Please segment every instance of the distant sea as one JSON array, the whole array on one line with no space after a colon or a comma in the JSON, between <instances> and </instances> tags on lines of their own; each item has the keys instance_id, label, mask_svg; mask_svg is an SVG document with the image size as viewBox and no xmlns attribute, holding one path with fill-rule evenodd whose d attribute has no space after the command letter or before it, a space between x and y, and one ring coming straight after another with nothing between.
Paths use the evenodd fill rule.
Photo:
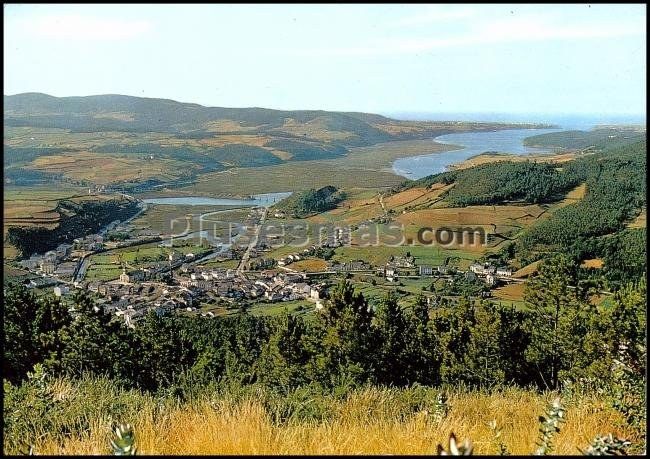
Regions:
<instances>
[{"instance_id":1,"label":"distant sea","mask_svg":"<svg viewBox=\"0 0 650 459\"><path fill-rule=\"evenodd\" d=\"M577 114L511 113L469 113L459 112L455 113L399 112L383 113L383 115L400 120L435 121L462 121L479 122L548 123L557 125L566 130L588 130L596 126L606 124L614 124L618 125L625 124L646 124L646 114L605 114L601 115L595 114Z\"/></svg>"}]
</instances>

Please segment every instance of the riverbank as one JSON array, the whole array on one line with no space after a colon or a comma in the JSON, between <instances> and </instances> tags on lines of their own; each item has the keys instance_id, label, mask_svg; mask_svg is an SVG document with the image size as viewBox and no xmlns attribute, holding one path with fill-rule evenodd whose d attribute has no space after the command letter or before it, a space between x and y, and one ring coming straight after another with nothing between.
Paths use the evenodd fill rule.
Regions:
<instances>
[{"instance_id":1,"label":"riverbank","mask_svg":"<svg viewBox=\"0 0 650 459\"><path fill-rule=\"evenodd\" d=\"M448 145L450 148L442 154L422 154L395 160L392 166L394 172L408 179L418 179L430 175L443 172L453 166L485 152L501 152L525 156L536 154L548 153L548 149L542 149L525 146L524 139L533 135L556 132L560 129L511 129L509 130L457 133L440 136L433 139L437 144Z\"/></svg>"},{"instance_id":2,"label":"riverbank","mask_svg":"<svg viewBox=\"0 0 650 459\"><path fill-rule=\"evenodd\" d=\"M460 170L484 164L502 161L518 162L525 161L548 162L560 163L574 159L578 154L573 152L563 153L557 153L551 152L544 154L521 155L504 153L493 153L489 152L473 156L457 164L449 165L448 170Z\"/></svg>"}]
</instances>

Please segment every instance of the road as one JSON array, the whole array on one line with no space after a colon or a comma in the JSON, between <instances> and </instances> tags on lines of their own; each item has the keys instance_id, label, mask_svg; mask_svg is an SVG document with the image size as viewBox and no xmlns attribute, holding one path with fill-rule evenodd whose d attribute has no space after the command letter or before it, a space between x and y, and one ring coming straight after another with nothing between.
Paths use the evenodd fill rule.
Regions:
<instances>
[{"instance_id":1,"label":"road","mask_svg":"<svg viewBox=\"0 0 650 459\"><path fill-rule=\"evenodd\" d=\"M388 214L388 213L385 206L383 199L383 194L381 193L379 193L379 201L385 216Z\"/></svg>"},{"instance_id":2,"label":"road","mask_svg":"<svg viewBox=\"0 0 650 459\"><path fill-rule=\"evenodd\" d=\"M92 255L92 253L91 253L84 255L80 263L76 273L73 279L73 283L81 282L84 279L86 271L89 265L90 261L90 255Z\"/></svg>"},{"instance_id":3,"label":"road","mask_svg":"<svg viewBox=\"0 0 650 459\"><path fill-rule=\"evenodd\" d=\"M254 234L244 253L236 271L237 275L242 275L245 266L247 262L250 257L250 252L256 245L258 241L260 231L264 222L268 212L268 208L264 207L262 210L262 214L254 230Z\"/></svg>"}]
</instances>

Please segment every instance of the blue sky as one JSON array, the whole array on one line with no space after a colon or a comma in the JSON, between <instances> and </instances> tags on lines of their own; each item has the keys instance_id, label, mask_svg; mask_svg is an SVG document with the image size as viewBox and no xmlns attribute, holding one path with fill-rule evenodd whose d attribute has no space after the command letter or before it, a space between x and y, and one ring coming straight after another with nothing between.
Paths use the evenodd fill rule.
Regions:
<instances>
[{"instance_id":1,"label":"blue sky","mask_svg":"<svg viewBox=\"0 0 650 459\"><path fill-rule=\"evenodd\" d=\"M4 95L35 91L61 96L117 93L148 97L160 97L212 106L256 106L286 109L352 110L384 113L407 112L460 112L644 114L646 109L646 5L367 5L4 5Z\"/></svg>"}]
</instances>

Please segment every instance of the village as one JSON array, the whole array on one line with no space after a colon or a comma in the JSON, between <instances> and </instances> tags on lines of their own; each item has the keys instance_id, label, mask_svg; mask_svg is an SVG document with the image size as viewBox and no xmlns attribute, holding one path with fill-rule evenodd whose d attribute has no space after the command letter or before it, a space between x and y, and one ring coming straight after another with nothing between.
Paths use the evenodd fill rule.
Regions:
<instances>
[{"instance_id":1,"label":"village","mask_svg":"<svg viewBox=\"0 0 650 459\"><path fill-rule=\"evenodd\" d=\"M300 301L304 302L302 309L323 310L329 285L339 276L363 275L396 284L409 279L444 279L451 285L461 276L466 281L485 284L485 292L501 283L514 281L511 269L504 266L496 267L486 263L473 263L465 273L452 266L435 266L419 264L414 256L393 257L385 264L374 266L362 259L344 262L328 260L324 271L304 272L292 268L293 264L305 258L330 257L323 254L350 243L350 232L336 227L314 244L296 249L295 253L273 258L267 255L277 244L277 236L260 230L266 214L266 209L252 207L244 222L242 237L247 243L236 240L227 246L219 242L210 245L187 242L180 247L162 240L164 235L149 229L137 228L128 222L113 221L98 233L75 239L72 244L62 244L42 255L35 254L19 264L39 277L29 280L29 288L52 288L56 297L69 298L79 287L93 293L105 313L117 316L128 326L134 327L140 319L152 311L159 315L178 313L215 317L209 305L222 305L224 309L238 311L250 305L269 305ZM132 262L120 261L119 274L110 279L85 279L92 259L126 249L138 251L152 246L160 249L155 257L139 257L149 262L144 266L134 267ZM220 267L219 262L227 262L228 267Z\"/></svg>"}]
</instances>

